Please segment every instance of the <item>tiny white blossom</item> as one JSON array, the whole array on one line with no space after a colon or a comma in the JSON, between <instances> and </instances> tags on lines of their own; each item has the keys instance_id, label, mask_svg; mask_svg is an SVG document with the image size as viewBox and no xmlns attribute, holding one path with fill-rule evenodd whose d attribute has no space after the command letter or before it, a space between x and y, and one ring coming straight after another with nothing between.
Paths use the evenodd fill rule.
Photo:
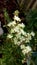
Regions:
<instances>
[{"instance_id":1,"label":"tiny white blossom","mask_svg":"<svg viewBox=\"0 0 37 65\"><path fill-rule=\"evenodd\" d=\"M20 39L22 40L18 41L18 45L22 44L24 40L25 42L25 39L24 39Z\"/></svg>"},{"instance_id":2,"label":"tiny white blossom","mask_svg":"<svg viewBox=\"0 0 37 65\"><path fill-rule=\"evenodd\" d=\"M23 43L20 47L21 49L25 49L25 45Z\"/></svg>"},{"instance_id":3,"label":"tiny white blossom","mask_svg":"<svg viewBox=\"0 0 37 65\"><path fill-rule=\"evenodd\" d=\"M26 37L22 36L21 35L20 40L24 41L26 39L24 38Z\"/></svg>"},{"instance_id":4,"label":"tiny white blossom","mask_svg":"<svg viewBox=\"0 0 37 65\"><path fill-rule=\"evenodd\" d=\"M25 55L27 53L26 49L21 51L23 52L22 53Z\"/></svg>"},{"instance_id":5,"label":"tiny white blossom","mask_svg":"<svg viewBox=\"0 0 37 65\"><path fill-rule=\"evenodd\" d=\"M29 42L27 43L29 43L32 38L30 33L27 33L25 40L25 43Z\"/></svg>"},{"instance_id":6,"label":"tiny white blossom","mask_svg":"<svg viewBox=\"0 0 37 65\"><path fill-rule=\"evenodd\" d=\"M16 21L22 22L21 21L21 19L17 16L15 14L14 19Z\"/></svg>"},{"instance_id":7,"label":"tiny white blossom","mask_svg":"<svg viewBox=\"0 0 37 65\"><path fill-rule=\"evenodd\" d=\"M25 35L24 30L20 29L22 30L20 30L23 35Z\"/></svg>"},{"instance_id":8,"label":"tiny white blossom","mask_svg":"<svg viewBox=\"0 0 37 65\"><path fill-rule=\"evenodd\" d=\"M6 25L10 27L12 24L12 22L11 22Z\"/></svg>"},{"instance_id":9,"label":"tiny white blossom","mask_svg":"<svg viewBox=\"0 0 37 65\"><path fill-rule=\"evenodd\" d=\"M7 26L11 27L9 26L15 26L17 24L15 23L17 22L14 21L10 22Z\"/></svg>"},{"instance_id":10,"label":"tiny white blossom","mask_svg":"<svg viewBox=\"0 0 37 65\"><path fill-rule=\"evenodd\" d=\"M35 36L35 34L32 30L31 35L34 36Z\"/></svg>"},{"instance_id":11,"label":"tiny white blossom","mask_svg":"<svg viewBox=\"0 0 37 65\"><path fill-rule=\"evenodd\" d=\"M25 40L25 43L29 43L30 41L27 37Z\"/></svg>"},{"instance_id":12,"label":"tiny white blossom","mask_svg":"<svg viewBox=\"0 0 37 65\"><path fill-rule=\"evenodd\" d=\"M16 21L13 21L12 24L14 27L16 25Z\"/></svg>"},{"instance_id":13,"label":"tiny white blossom","mask_svg":"<svg viewBox=\"0 0 37 65\"><path fill-rule=\"evenodd\" d=\"M14 43L15 45L18 44L18 41L16 37L14 39Z\"/></svg>"},{"instance_id":14,"label":"tiny white blossom","mask_svg":"<svg viewBox=\"0 0 37 65\"><path fill-rule=\"evenodd\" d=\"M26 58L24 58L23 60L22 58L22 63L26 62Z\"/></svg>"},{"instance_id":15,"label":"tiny white blossom","mask_svg":"<svg viewBox=\"0 0 37 65\"><path fill-rule=\"evenodd\" d=\"M27 46L26 49L26 53L33 51L32 50L30 46Z\"/></svg>"},{"instance_id":16,"label":"tiny white blossom","mask_svg":"<svg viewBox=\"0 0 37 65\"><path fill-rule=\"evenodd\" d=\"M7 38L12 38L13 37L10 33L9 35L8 33Z\"/></svg>"},{"instance_id":17,"label":"tiny white blossom","mask_svg":"<svg viewBox=\"0 0 37 65\"><path fill-rule=\"evenodd\" d=\"M17 9L16 12L15 10L13 14L18 16L19 12Z\"/></svg>"},{"instance_id":18,"label":"tiny white blossom","mask_svg":"<svg viewBox=\"0 0 37 65\"><path fill-rule=\"evenodd\" d=\"M19 28L16 26L14 29L15 32L19 33Z\"/></svg>"},{"instance_id":19,"label":"tiny white blossom","mask_svg":"<svg viewBox=\"0 0 37 65\"><path fill-rule=\"evenodd\" d=\"M26 26L22 23L17 25L21 28L24 28Z\"/></svg>"},{"instance_id":20,"label":"tiny white blossom","mask_svg":"<svg viewBox=\"0 0 37 65\"><path fill-rule=\"evenodd\" d=\"M12 29L11 28L10 33L14 33L14 29Z\"/></svg>"},{"instance_id":21,"label":"tiny white blossom","mask_svg":"<svg viewBox=\"0 0 37 65\"><path fill-rule=\"evenodd\" d=\"M17 25L16 27L12 28L10 32L11 33L19 33L19 29Z\"/></svg>"},{"instance_id":22,"label":"tiny white blossom","mask_svg":"<svg viewBox=\"0 0 37 65\"><path fill-rule=\"evenodd\" d=\"M29 46L25 47L22 51L22 52L24 55L32 51L31 47Z\"/></svg>"},{"instance_id":23,"label":"tiny white blossom","mask_svg":"<svg viewBox=\"0 0 37 65\"><path fill-rule=\"evenodd\" d=\"M29 34L28 32L27 35L29 37L27 37L30 41L32 39L31 36L30 32Z\"/></svg>"},{"instance_id":24,"label":"tiny white blossom","mask_svg":"<svg viewBox=\"0 0 37 65\"><path fill-rule=\"evenodd\" d=\"M19 46L21 42L19 41L17 45Z\"/></svg>"}]
</instances>

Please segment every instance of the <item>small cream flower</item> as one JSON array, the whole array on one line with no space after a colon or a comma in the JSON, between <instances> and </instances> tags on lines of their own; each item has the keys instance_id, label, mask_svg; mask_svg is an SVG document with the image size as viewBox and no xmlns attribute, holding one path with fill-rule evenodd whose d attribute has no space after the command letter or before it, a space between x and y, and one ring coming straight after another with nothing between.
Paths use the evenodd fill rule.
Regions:
<instances>
[{"instance_id":1,"label":"small cream flower","mask_svg":"<svg viewBox=\"0 0 37 65\"><path fill-rule=\"evenodd\" d=\"M31 36L31 34L29 33L27 33L27 37L30 41L32 39Z\"/></svg>"},{"instance_id":2,"label":"small cream flower","mask_svg":"<svg viewBox=\"0 0 37 65\"><path fill-rule=\"evenodd\" d=\"M24 30L21 29L20 32L23 34L21 35L25 35Z\"/></svg>"},{"instance_id":3,"label":"small cream flower","mask_svg":"<svg viewBox=\"0 0 37 65\"><path fill-rule=\"evenodd\" d=\"M25 43L29 43L30 41L27 37L25 40Z\"/></svg>"},{"instance_id":4,"label":"small cream flower","mask_svg":"<svg viewBox=\"0 0 37 65\"><path fill-rule=\"evenodd\" d=\"M32 50L30 46L27 46L26 49L26 53L33 51Z\"/></svg>"},{"instance_id":5,"label":"small cream flower","mask_svg":"<svg viewBox=\"0 0 37 65\"><path fill-rule=\"evenodd\" d=\"M18 43L18 41L15 36L14 40L14 44L17 45Z\"/></svg>"},{"instance_id":6,"label":"small cream flower","mask_svg":"<svg viewBox=\"0 0 37 65\"><path fill-rule=\"evenodd\" d=\"M29 42L27 43L29 43L32 38L30 33L28 33L26 34L25 43Z\"/></svg>"},{"instance_id":7,"label":"small cream flower","mask_svg":"<svg viewBox=\"0 0 37 65\"><path fill-rule=\"evenodd\" d=\"M25 45L23 43L20 47L21 49L25 49Z\"/></svg>"},{"instance_id":8,"label":"small cream flower","mask_svg":"<svg viewBox=\"0 0 37 65\"><path fill-rule=\"evenodd\" d=\"M31 47L29 46L25 47L21 47L23 48L22 52L24 55L32 51Z\"/></svg>"},{"instance_id":9,"label":"small cream flower","mask_svg":"<svg viewBox=\"0 0 37 65\"><path fill-rule=\"evenodd\" d=\"M22 22L21 21L21 19L17 16L15 14L14 19L16 21Z\"/></svg>"},{"instance_id":10,"label":"small cream flower","mask_svg":"<svg viewBox=\"0 0 37 65\"><path fill-rule=\"evenodd\" d=\"M12 27L12 22L11 22L8 24L6 25L10 27L11 25Z\"/></svg>"},{"instance_id":11,"label":"small cream flower","mask_svg":"<svg viewBox=\"0 0 37 65\"><path fill-rule=\"evenodd\" d=\"M24 58L23 60L22 58L22 63L26 62L26 58Z\"/></svg>"},{"instance_id":12,"label":"small cream flower","mask_svg":"<svg viewBox=\"0 0 37 65\"><path fill-rule=\"evenodd\" d=\"M27 51L25 50L27 49L23 50L22 51L23 55L25 55Z\"/></svg>"},{"instance_id":13,"label":"small cream flower","mask_svg":"<svg viewBox=\"0 0 37 65\"><path fill-rule=\"evenodd\" d=\"M18 16L19 12L17 9L16 12L15 10L13 14L17 16Z\"/></svg>"},{"instance_id":14,"label":"small cream flower","mask_svg":"<svg viewBox=\"0 0 37 65\"><path fill-rule=\"evenodd\" d=\"M12 29L11 28L10 33L15 33L14 29Z\"/></svg>"},{"instance_id":15,"label":"small cream flower","mask_svg":"<svg viewBox=\"0 0 37 65\"><path fill-rule=\"evenodd\" d=\"M21 28L24 28L26 26L22 23L17 25Z\"/></svg>"},{"instance_id":16,"label":"small cream flower","mask_svg":"<svg viewBox=\"0 0 37 65\"><path fill-rule=\"evenodd\" d=\"M19 33L19 29L20 28L17 27L13 28L13 29L12 33L14 30L14 33Z\"/></svg>"},{"instance_id":17,"label":"small cream flower","mask_svg":"<svg viewBox=\"0 0 37 65\"><path fill-rule=\"evenodd\" d=\"M11 27L9 26L15 26L17 24L15 23L17 22L14 21L10 22L7 26Z\"/></svg>"},{"instance_id":18,"label":"small cream flower","mask_svg":"<svg viewBox=\"0 0 37 65\"><path fill-rule=\"evenodd\" d=\"M11 38L14 37L10 34L8 34L7 38Z\"/></svg>"},{"instance_id":19,"label":"small cream flower","mask_svg":"<svg viewBox=\"0 0 37 65\"><path fill-rule=\"evenodd\" d=\"M31 35L34 36L35 36L35 34L32 30Z\"/></svg>"},{"instance_id":20,"label":"small cream flower","mask_svg":"<svg viewBox=\"0 0 37 65\"><path fill-rule=\"evenodd\" d=\"M16 25L16 21L13 21L12 24L14 27Z\"/></svg>"}]
</instances>

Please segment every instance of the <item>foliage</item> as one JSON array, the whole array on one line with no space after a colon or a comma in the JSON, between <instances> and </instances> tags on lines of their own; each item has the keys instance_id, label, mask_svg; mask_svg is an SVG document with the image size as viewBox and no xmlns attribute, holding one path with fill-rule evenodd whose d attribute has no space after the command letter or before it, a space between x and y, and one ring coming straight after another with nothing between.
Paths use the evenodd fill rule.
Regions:
<instances>
[{"instance_id":1,"label":"foliage","mask_svg":"<svg viewBox=\"0 0 37 65\"><path fill-rule=\"evenodd\" d=\"M33 64L37 65L37 9L29 11L29 13L27 13L26 19L28 23L27 28L30 30L34 30L35 34L35 37L32 39L31 44L31 45L33 49L32 57L33 63L32 61L33 65L35 65ZM34 40L34 41L33 42L33 40ZM31 65L32 65L32 64L31 63Z\"/></svg>"}]
</instances>

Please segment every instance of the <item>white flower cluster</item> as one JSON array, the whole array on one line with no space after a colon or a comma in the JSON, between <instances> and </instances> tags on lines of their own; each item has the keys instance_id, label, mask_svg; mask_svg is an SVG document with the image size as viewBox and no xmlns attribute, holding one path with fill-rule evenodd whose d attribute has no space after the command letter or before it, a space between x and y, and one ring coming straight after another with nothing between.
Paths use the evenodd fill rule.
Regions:
<instances>
[{"instance_id":1,"label":"white flower cluster","mask_svg":"<svg viewBox=\"0 0 37 65\"><path fill-rule=\"evenodd\" d=\"M14 44L20 45L21 43L29 43L32 38L32 36L34 36L35 34L33 31L31 33L27 33L26 31L24 31L25 25L23 23L19 23L19 22L21 22L21 19L17 15L14 15L14 18L13 19L15 20L6 25L10 27L9 34L8 35L7 38L12 38L14 42ZM13 37L15 35L15 37ZM16 21L18 21L16 22ZM17 22L18 22L18 23ZM14 34L13 34L14 33Z\"/></svg>"},{"instance_id":2,"label":"white flower cluster","mask_svg":"<svg viewBox=\"0 0 37 65\"><path fill-rule=\"evenodd\" d=\"M18 10L16 14L16 12L15 10L14 17L13 19L15 20L6 25L9 27L9 34L7 36L8 39L11 39L14 44L20 46L21 49L23 54L25 55L26 54L32 51L31 47L29 46L25 46L25 43L29 43L32 38L32 35L34 38L35 34L33 31L30 33L29 33L25 31L24 32L25 25L22 23L18 23L22 21L21 20L18 16L18 12L19 14ZM17 21L17 22L16 23L16 21Z\"/></svg>"},{"instance_id":3,"label":"white flower cluster","mask_svg":"<svg viewBox=\"0 0 37 65\"><path fill-rule=\"evenodd\" d=\"M20 46L22 50L22 52L24 55L32 51L31 47L30 46L26 46L23 44Z\"/></svg>"}]
</instances>

